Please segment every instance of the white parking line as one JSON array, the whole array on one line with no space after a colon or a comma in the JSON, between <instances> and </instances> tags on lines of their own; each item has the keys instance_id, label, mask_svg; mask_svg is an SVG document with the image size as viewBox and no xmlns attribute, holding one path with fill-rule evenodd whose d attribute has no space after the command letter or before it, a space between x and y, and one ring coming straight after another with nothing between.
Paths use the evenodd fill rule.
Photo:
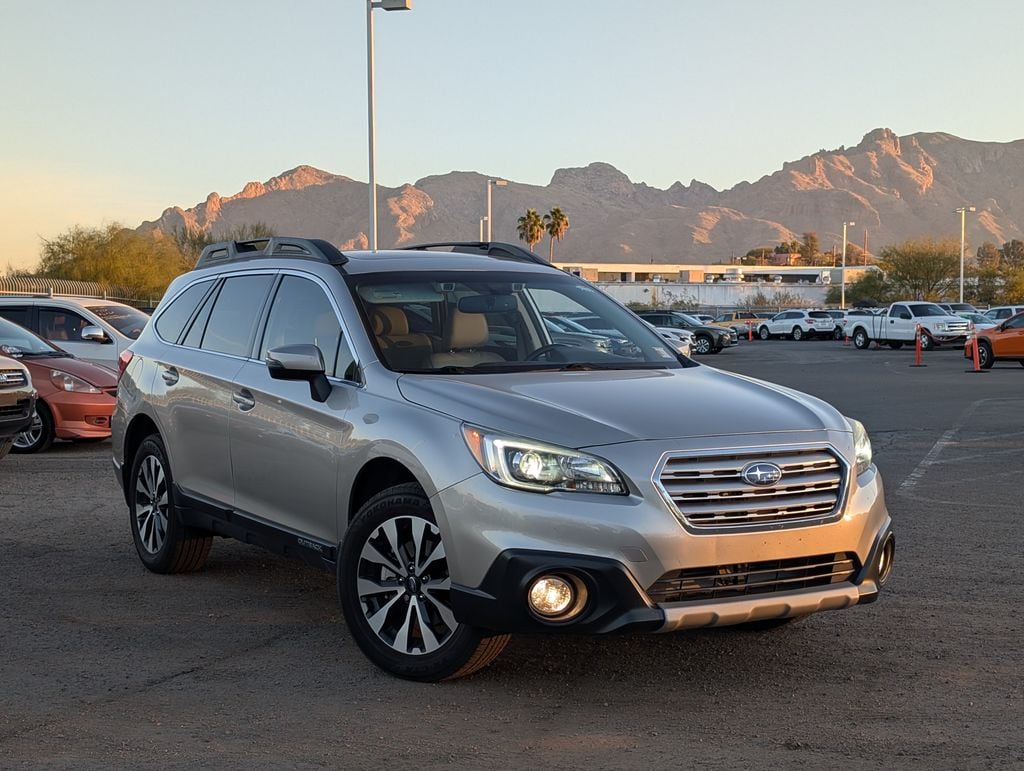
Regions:
<instances>
[{"instance_id":1,"label":"white parking line","mask_svg":"<svg viewBox=\"0 0 1024 771\"><path fill-rule=\"evenodd\" d=\"M939 462L939 457L946 447L960 443L954 440L957 435L979 407L988 403L1008 401L1020 401L1020 398L1010 397L995 397L978 400L970 404L959 417L951 428L942 434L922 460L901 484L897 489L897 494L906 495L912 491L931 467Z\"/></svg>"}]
</instances>

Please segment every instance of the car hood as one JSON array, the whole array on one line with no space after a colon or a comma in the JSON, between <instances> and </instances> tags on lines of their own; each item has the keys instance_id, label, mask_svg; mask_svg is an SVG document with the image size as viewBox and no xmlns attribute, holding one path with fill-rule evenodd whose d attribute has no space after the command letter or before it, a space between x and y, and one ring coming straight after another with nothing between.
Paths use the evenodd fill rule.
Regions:
<instances>
[{"instance_id":1,"label":"car hood","mask_svg":"<svg viewBox=\"0 0 1024 771\"><path fill-rule=\"evenodd\" d=\"M79 359L70 357L60 357L40 356L20 359L32 371L33 379L47 377L49 369L56 369L79 378L100 389L109 389L117 386L117 374L108 368Z\"/></svg>"},{"instance_id":2,"label":"car hood","mask_svg":"<svg viewBox=\"0 0 1024 771\"><path fill-rule=\"evenodd\" d=\"M478 426L569 447L584 447L625 442L739 434L832 430L850 432L850 426L833 407L815 398L790 389L702 366L673 370L542 372L444 376L405 374L397 382L402 395L411 402Z\"/></svg>"}]
</instances>

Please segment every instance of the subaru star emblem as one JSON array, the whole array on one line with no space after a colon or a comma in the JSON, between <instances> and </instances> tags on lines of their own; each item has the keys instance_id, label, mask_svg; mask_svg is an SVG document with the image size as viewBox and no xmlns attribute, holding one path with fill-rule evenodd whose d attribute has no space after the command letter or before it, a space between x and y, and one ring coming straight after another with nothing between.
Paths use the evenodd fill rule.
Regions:
<instances>
[{"instance_id":1,"label":"subaru star emblem","mask_svg":"<svg viewBox=\"0 0 1024 771\"><path fill-rule=\"evenodd\" d=\"M754 486L770 486L776 484L782 477L782 471L780 467L772 463L764 462L755 462L749 464L742 469L741 474L741 478L747 483Z\"/></svg>"}]
</instances>

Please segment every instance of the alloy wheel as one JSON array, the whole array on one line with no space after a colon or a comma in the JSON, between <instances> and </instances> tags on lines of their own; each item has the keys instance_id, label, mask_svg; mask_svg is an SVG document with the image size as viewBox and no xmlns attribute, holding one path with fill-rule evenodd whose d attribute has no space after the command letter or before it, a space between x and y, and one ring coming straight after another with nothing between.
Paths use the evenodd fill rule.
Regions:
<instances>
[{"instance_id":1,"label":"alloy wheel","mask_svg":"<svg viewBox=\"0 0 1024 771\"><path fill-rule=\"evenodd\" d=\"M697 353L702 354L706 354L710 352L712 346L709 338L705 336L698 336L695 340L693 346Z\"/></svg>"},{"instance_id":2,"label":"alloy wheel","mask_svg":"<svg viewBox=\"0 0 1024 771\"><path fill-rule=\"evenodd\" d=\"M44 429L42 419L37 412L33 412L32 421L29 428L17 435L14 439L13 446L19 449L27 449L32 447L39 443Z\"/></svg>"},{"instance_id":3,"label":"alloy wheel","mask_svg":"<svg viewBox=\"0 0 1024 771\"><path fill-rule=\"evenodd\" d=\"M135 521L141 544L151 555L159 552L166 538L169 518L168 506L169 502L167 480L163 465L155 455L147 455L140 464L135 485Z\"/></svg>"},{"instance_id":4,"label":"alloy wheel","mask_svg":"<svg viewBox=\"0 0 1024 771\"><path fill-rule=\"evenodd\" d=\"M432 654L446 644L458 628L450 603L451 586L445 550L439 530L435 524L418 516L398 516L386 521L372 532L363 545L357 568L357 594L366 622L377 637L396 652L407 655Z\"/></svg>"}]
</instances>

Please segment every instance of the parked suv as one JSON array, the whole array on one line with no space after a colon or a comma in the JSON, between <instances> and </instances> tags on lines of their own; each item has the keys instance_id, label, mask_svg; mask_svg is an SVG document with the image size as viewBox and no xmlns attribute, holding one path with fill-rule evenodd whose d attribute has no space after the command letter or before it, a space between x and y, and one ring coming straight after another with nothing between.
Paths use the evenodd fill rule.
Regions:
<instances>
[{"instance_id":1,"label":"parked suv","mask_svg":"<svg viewBox=\"0 0 1024 771\"><path fill-rule=\"evenodd\" d=\"M130 306L109 300L62 296L0 296L0 316L39 335L82 360L116 369L119 355L138 337L149 318L146 314Z\"/></svg>"},{"instance_id":2,"label":"parked suv","mask_svg":"<svg viewBox=\"0 0 1024 771\"><path fill-rule=\"evenodd\" d=\"M833 337L836 326L835 321L827 311L788 310L777 314L769 319L760 321L757 330L758 337L762 340L766 340L776 337L789 337L795 340L800 340L818 337Z\"/></svg>"},{"instance_id":3,"label":"parked suv","mask_svg":"<svg viewBox=\"0 0 1024 771\"><path fill-rule=\"evenodd\" d=\"M775 626L811 613L874 601L890 573L896 543L865 428L814 397L699 365L678 354L639 318L590 284L531 258L417 251L340 252L327 242L277 237L209 246L193 271L175 280L140 339L124 355L113 426L114 468L124 491L132 536L141 562L158 574L200 569L217 534L261 545L335 571L340 605L355 641L375 664L401 677L430 681L467 675L495 659L512 633L645 631L658 632L732 624ZM606 352L555 342L542 319L553 310L586 313L632 344L631 353Z\"/></svg>"},{"instance_id":4,"label":"parked suv","mask_svg":"<svg viewBox=\"0 0 1024 771\"><path fill-rule=\"evenodd\" d=\"M36 393L32 385L29 373L25 367L13 359L0 354L0 459L10 453L15 437L30 426L35 407Z\"/></svg>"},{"instance_id":5,"label":"parked suv","mask_svg":"<svg viewBox=\"0 0 1024 771\"><path fill-rule=\"evenodd\" d=\"M736 331L732 329L719 327L703 323L689 315L678 311L640 311L639 316L649 323L658 328L673 328L691 332L694 337L692 345L693 351L698 354L717 354L725 348L738 344L738 337Z\"/></svg>"}]
</instances>

